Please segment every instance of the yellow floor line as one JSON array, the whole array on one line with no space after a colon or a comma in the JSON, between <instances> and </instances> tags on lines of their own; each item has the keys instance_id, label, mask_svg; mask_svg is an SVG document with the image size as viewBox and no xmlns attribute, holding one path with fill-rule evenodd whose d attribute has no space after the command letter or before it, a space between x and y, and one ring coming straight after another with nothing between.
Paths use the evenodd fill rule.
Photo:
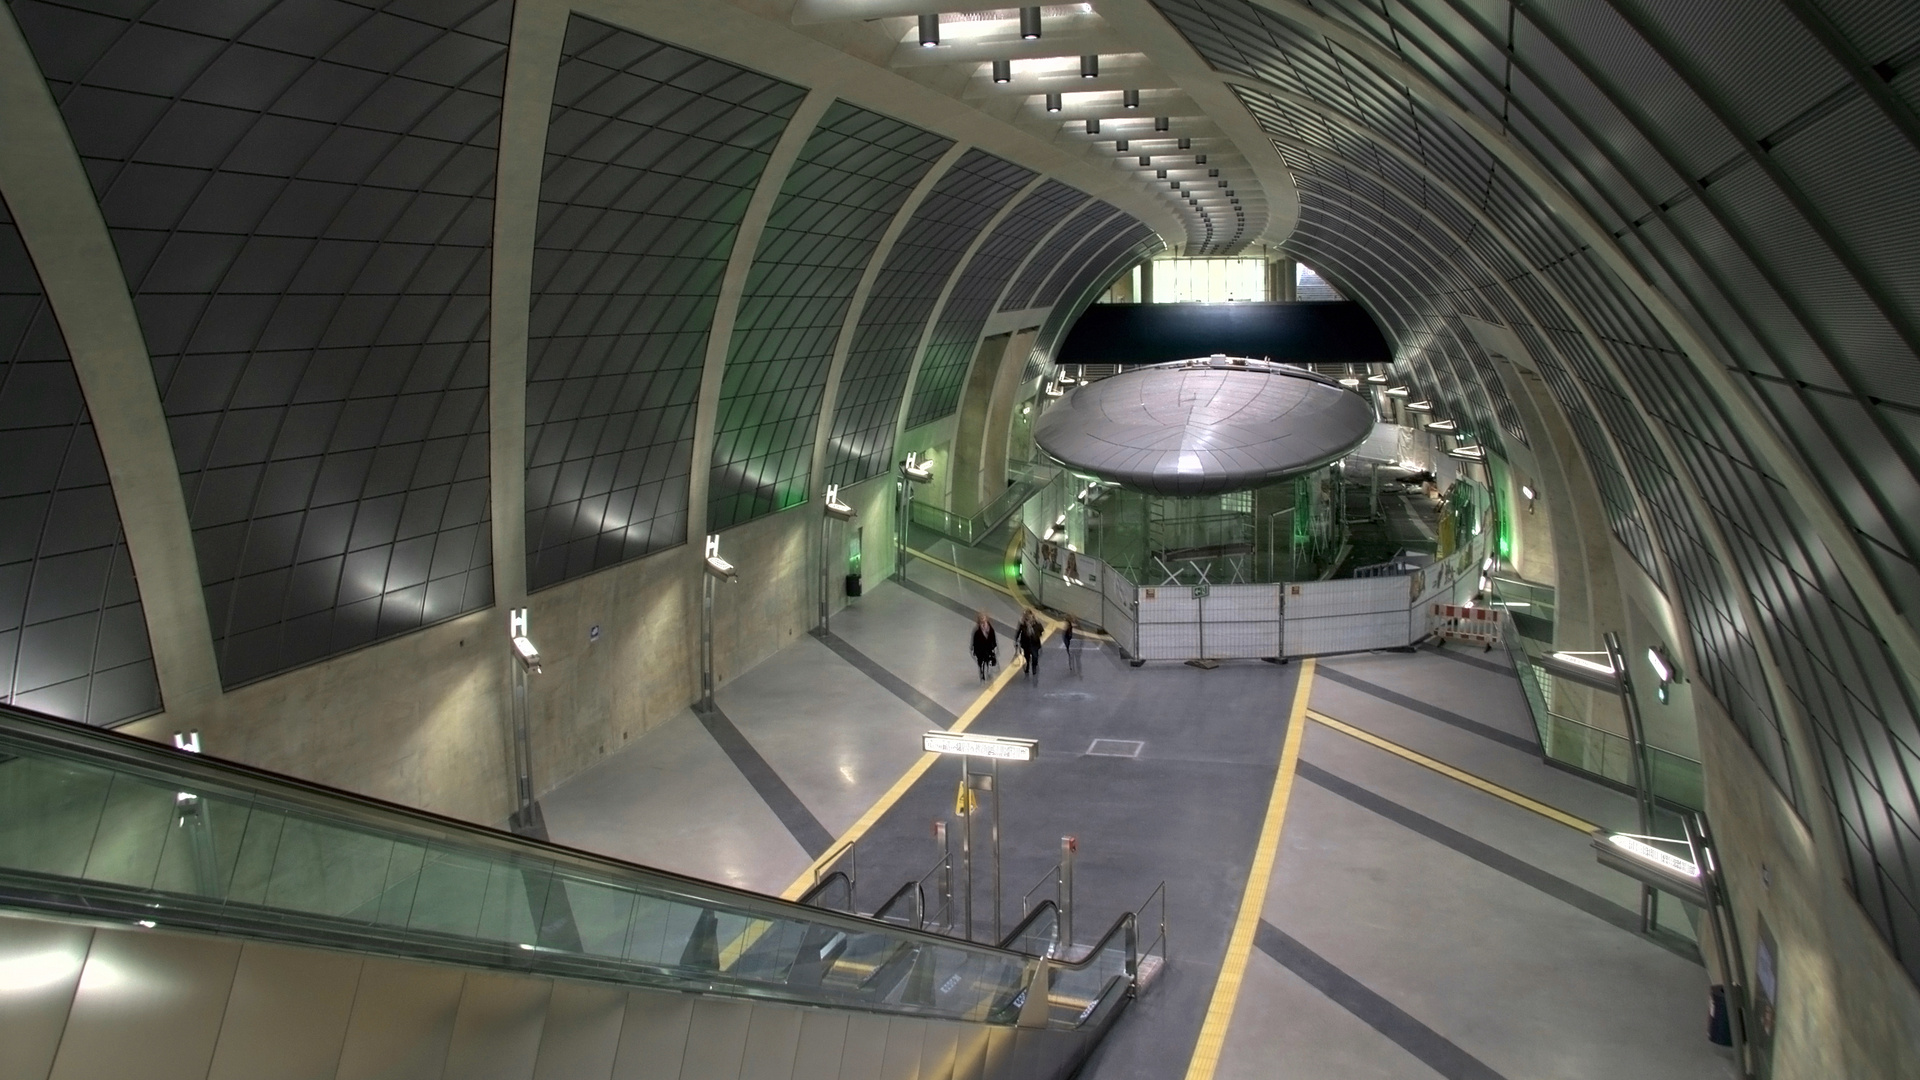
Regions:
<instances>
[{"instance_id":1,"label":"yellow floor line","mask_svg":"<svg viewBox=\"0 0 1920 1080\"><path fill-rule=\"evenodd\" d=\"M1304 660L1289 717L1288 728L1255 856L1223 963L1185 1080L1212 1080L1237 1001L1274 865L1296 769L1316 662L1311 658Z\"/></svg>"},{"instance_id":2,"label":"yellow floor line","mask_svg":"<svg viewBox=\"0 0 1920 1080\"><path fill-rule=\"evenodd\" d=\"M957 574L1018 601L1020 597L1011 589L1003 585L995 583L975 573L926 553L914 549L912 557Z\"/></svg>"},{"instance_id":3,"label":"yellow floor line","mask_svg":"<svg viewBox=\"0 0 1920 1080\"><path fill-rule=\"evenodd\" d=\"M816 875L848 844L858 841L943 755L924 752L907 771L845 832L781 894L784 899L795 900L814 884ZM955 732L965 731L1024 666L1024 658L1015 654L988 686L947 730ZM1043 643L1052 636L1059 624L1043 618Z\"/></svg>"},{"instance_id":4,"label":"yellow floor line","mask_svg":"<svg viewBox=\"0 0 1920 1080\"><path fill-rule=\"evenodd\" d=\"M1309 717L1322 725L1489 794L1585 834L1591 834L1598 826L1551 806L1528 797L1316 711L1309 711Z\"/></svg>"}]
</instances>

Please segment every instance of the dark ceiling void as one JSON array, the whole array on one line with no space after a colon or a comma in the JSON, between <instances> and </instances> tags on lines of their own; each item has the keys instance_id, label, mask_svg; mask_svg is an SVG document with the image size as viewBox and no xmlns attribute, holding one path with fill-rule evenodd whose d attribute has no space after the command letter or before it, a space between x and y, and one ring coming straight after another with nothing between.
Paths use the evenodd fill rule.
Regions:
<instances>
[{"instance_id":1,"label":"dark ceiling void","mask_svg":"<svg viewBox=\"0 0 1920 1080\"><path fill-rule=\"evenodd\" d=\"M1219 353L1265 358L1288 363L1388 363L1393 355L1378 327L1360 303L1349 301L1208 304L1096 304L1089 306L1070 330L1057 355L1056 363L1144 364L1166 362Z\"/></svg>"}]
</instances>

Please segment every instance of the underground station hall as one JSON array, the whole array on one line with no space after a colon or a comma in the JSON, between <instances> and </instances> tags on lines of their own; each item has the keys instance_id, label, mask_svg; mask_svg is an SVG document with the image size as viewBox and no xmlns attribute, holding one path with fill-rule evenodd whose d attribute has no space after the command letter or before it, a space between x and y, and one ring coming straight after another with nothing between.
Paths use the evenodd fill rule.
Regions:
<instances>
[{"instance_id":1,"label":"underground station hall","mask_svg":"<svg viewBox=\"0 0 1920 1080\"><path fill-rule=\"evenodd\" d=\"M1920 3L1915 0L1110 0L1004 7L933 0L0 0L0 1080L1913 1080L1920 1075Z\"/></svg>"}]
</instances>

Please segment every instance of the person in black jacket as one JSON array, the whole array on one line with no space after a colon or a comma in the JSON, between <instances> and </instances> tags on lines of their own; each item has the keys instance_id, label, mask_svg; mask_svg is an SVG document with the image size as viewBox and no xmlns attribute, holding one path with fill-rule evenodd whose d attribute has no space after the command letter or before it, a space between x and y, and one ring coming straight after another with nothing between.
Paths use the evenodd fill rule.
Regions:
<instances>
[{"instance_id":1,"label":"person in black jacket","mask_svg":"<svg viewBox=\"0 0 1920 1080\"><path fill-rule=\"evenodd\" d=\"M1066 653L1066 657L1069 674L1081 675L1078 652L1076 648L1076 642L1077 620L1072 616L1067 616L1062 627L1063 646Z\"/></svg>"},{"instance_id":2,"label":"person in black jacket","mask_svg":"<svg viewBox=\"0 0 1920 1080\"><path fill-rule=\"evenodd\" d=\"M997 666L997 634L987 614L983 611L978 613L971 640L971 653L978 666L981 680L986 680L988 666Z\"/></svg>"},{"instance_id":3,"label":"person in black jacket","mask_svg":"<svg viewBox=\"0 0 1920 1080\"><path fill-rule=\"evenodd\" d=\"M1029 609L1024 613L1020 624L1016 632L1016 644L1026 661L1026 672L1029 678L1037 680L1042 640L1042 632L1038 617Z\"/></svg>"}]
</instances>

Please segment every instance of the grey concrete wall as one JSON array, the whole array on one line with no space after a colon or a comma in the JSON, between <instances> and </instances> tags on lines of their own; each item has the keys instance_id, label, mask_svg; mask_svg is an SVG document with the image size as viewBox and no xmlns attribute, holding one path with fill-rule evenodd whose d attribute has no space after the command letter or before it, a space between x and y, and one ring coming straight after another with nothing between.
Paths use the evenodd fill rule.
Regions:
<instances>
[{"instance_id":1,"label":"grey concrete wall","mask_svg":"<svg viewBox=\"0 0 1920 1080\"><path fill-rule=\"evenodd\" d=\"M511 809L508 677L504 608L475 613L227 693L195 710L173 710L126 725L128 733L167 742L175 730L198 729L210 754L485 824L500 823ZM532 636L542 653L544 671L529 680L529 701L536 790L547 790L689 706L699 694L700 547L694 543L544 589L528 598ZM722 683L771 655L810 627L817 617L819 510L811 503L722 533L722 552L742 569L739 583L720 587L715 602L715 666ZM844 490L841 497L860 512L857 521L835 526L835 538L864 527L869 586L883 573L875 560L891 546L891 481L883 476ZM844 605L843 569L829 579L832 601Z\"/></svg>"},{"instance_id":2,"label":"grey concrete wall","mask_svg":"<svg viewBox=\"0 0 1920 1080\"><path fill-rule=\"evenodd\" d=\"M1763 917L1778 947L1779 997L1772 1051L1773 1080L1891 1080L1913 1076L1920 1059L1920 993L1849 893L1837 850L1816 840L1744 740L1709 695L1697 695L1700 745L1708 780L1708 813L1728 879L1748 978L1754 978L1759 917ZM1824 799L1824 793L1808 792L1807 798Z\"/></svg>"}]
</instances>

